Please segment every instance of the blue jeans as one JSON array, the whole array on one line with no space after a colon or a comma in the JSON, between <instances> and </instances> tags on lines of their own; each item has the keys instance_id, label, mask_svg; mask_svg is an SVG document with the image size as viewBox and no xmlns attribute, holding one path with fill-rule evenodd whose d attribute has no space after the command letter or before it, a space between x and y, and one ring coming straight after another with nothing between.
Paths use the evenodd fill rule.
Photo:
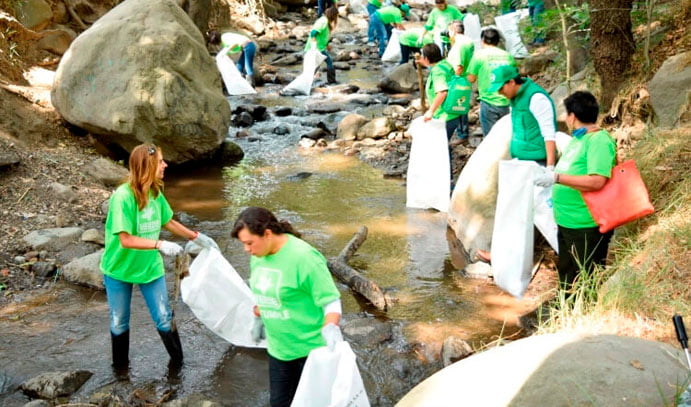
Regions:
<instances>
[{"instance_id":1,"label":"blue jeans","mask_svg":"<svg viewBox=\"0 0 691 407\"><path fill-rule=\"evenodd\" d=\"M370 26L372 29L378 42L379 56L381 57L385 50L391 31L391 26L384 24L377 13L376 13L371 16L370 21Z\"/></svg>"},{"instance_id":2,"label":"blue jeans","mask_svg":"<svg viewBox=\"0 0 691 407\"><path fill-rule=\"evenodd\" d=\"M510 112L510 107L508 106L505 107L495 106L481 100L480 103L480 121L482 129L483 136L487 136L494 124L502 117Z\"/></svg>"},{"instance_id":3,"label":"blue jeans","mask_svg":"<svg viewBox=\"0 0 691 407\"><path fill-rule=\"evenodd\" d=\"M250 76L254 76L253 66L253 62L256 51L256 45L254 42L250 42L244 46L240 56L237 62L236 66L238 70L241 74L245 74Z\"/></svg>"},{"instance_id":4,"label":"blue jeans","mask_svg":"<svg viewBox=\"0 0 691 407\"><path fill-rule=\"evenodd\" d=\"M373 14L377 11L377 9L373 4L369 3L368 3L366 8L370 19L370 23L368 27L368 42L374 42L375 40L375 35L373 27L371 23L371 19Z\"/></svg>"},{"instance_id":5,"label":"blue jeans","mask_svg":"<svg viewBox=\"0 0 691 407\"><path fill-rule=\"evenodd\" d=\"M334 4L334 0L318 0L318 2L317 17L321 17L325 10L330 7L335 5Z\"/></svg>"},{"instance_id":6,"label":"blue jeans","mask_svg":"<svg viewBox=\"0 0 691 407\"><path fill-rule=\"evenodd\" d=\"M104 281L110 313L110 330L115 335L119 335L129 330L132 289L134 284L117 280L108 276L104 276ZM152 318L156 325L157 330L167 332L172 331L172 312L169 303L165 280L163 276L151 282L138 285L143 296Z\"/></svg>"},{"instance_id":7,"label":"blue jeans","mask_svg":"<svg viewBox=\"0 0 691 407\"><path fill-rule=\"evenodd\" d=\"M458 117L453 119L446 122L446 129L447 141L450 141L457 127L459 127L460 121L460 117ZM448 154L449 160L450 178L453 182L453 175L452 162L453 164L452 155L452 149L451 144L447 143Z\"/></svg>"},{"instance_id":8,"label":"blue jeans","mask_svg":"<svg viewBox=\"0 0 691 407\"><path fill-rule=\"evenodd\" d=\"M540 24L542 19L541 16L545 9L544 3L541 3L534 6L529 6L529 14L533 27L535 27ZM536 30L536 36L533 41L535 43L544 43L545 40L543 35L540 30Z\"/></svg>"},{"instance_id":9,"label":"blue jeans","mask_svg":"<svg viewBox=\"0 0 691 407\"><path fill-rule=\"evenodd\" d=\"M459 121L458 126L456 132L457 137L461 139L466 139L469 135L469 126L468 117L466 113L465 115L462 115L458 117Z\"/></svg>"},{"instance_id":10,"label":"blue jeans","mask_svg":"<svg viewBox=\"0 0 691 407\"><path fill-rule=\"evenodd\" d=\"M322 50L324 51L320 51L326 58L325 62L327 66L327 70L331 70L334 69L333 62L332 57L331 59L330 53L326 50Z\"/></svg>"}]
</instances>

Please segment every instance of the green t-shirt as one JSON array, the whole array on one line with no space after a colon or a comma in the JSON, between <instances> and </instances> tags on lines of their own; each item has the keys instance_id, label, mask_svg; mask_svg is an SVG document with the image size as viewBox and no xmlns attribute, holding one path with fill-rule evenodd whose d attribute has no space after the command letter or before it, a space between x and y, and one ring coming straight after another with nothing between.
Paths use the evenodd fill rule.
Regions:
<instances>
[{"instance_id":1,"label":"green t-shirt","mask_svg":"<svg viewBox=\"0 0 691 407\"><path fill-rule=\"evenodd\" d=\"M117 188L110 198L109 209L105 226L105 250L102 257L100 267L104 274L118 280L136 284L142 284L150 282L164 275L164 266L160 253L155 249L135 249L123 248L120 242L118 234L125 231L130 235L154 240L158 240L161 228L173 218L173 212L162 192L154 199L151 195L147 205L142 211L138 210L137 203L129 184L123 184Z\"/></svg>"},{"instance_id":2,"label":"green t-shirt","mask_svg":"<svg viewBox=\"0 0 691 407\"><path fill-rule=\"evenodd\" d=\"M445 60L442 60L431 68L426 84L426 91L427 103L431 104L438 92L448 91L449 87L448 83L453 76L453 69L449 63ZM433 113L433 118L449 121L459 116L442 111L441 106Z\"/></svg>"},{"instance_id":3,"label":"green t-shirt","mask_svg":"<svg viewBox=\"0 0 691 407\"><path fill-rule=\"evenodd\" d=\"M479 95L479 99L494 106L503 107L509 106L509 100L497 92L490 93L488 90L491 84L491 74L494 69L500 66L506 65L517 66L515 59L506 51L494 46L487 46L476 51L471 60L467 69L467 73L477 76L477 80Z\"/></svg>"},{"instance_id":4,"label":"green t-shirt","mask_svg":"<svg viewBox=\"0 0 691 407\"><path fill-rule=\"evenodd\" d=\"M373 5L375 8L379 9L381 6L382 5L380 1L378 0L369 0L368 3Z\"/></svg>"},{"instance_id":5,"label":"green t-shirt","mask_svg":"<svg viewBox=\"0 0 691 407\"><path fill-rule=\"evenodd\" d=\"M222 34L221 39L222 48L228 48L228 54L236 53L242 51L242 46L249 41L249 38L243 35L229 32Z\"/></svg>"},{"instance_id":6,"label":"green t-shirt","mask_svg":"<svg viewBox=\"0 0 691 407\"><path fill-rule=\"evenodd\" d=\"M317 50L322 51L326 50L329 41L330 31L328 20L326 16L322 16L316 20L313 26L306 44L305 47L305 51L310 50L313 46L313 42L312 37L316 37L316 44Z\"/></svg>"},{"instance_id":7,"label":"green t-shirt","mask_svg":"<svg viewBox=\"0 0 691 407\"><path fill-rule=\"evenodd\" d=\"M399 38L399 43L409 47L418 48L418 41L424 30L420 28L415 28L411 29L408 29L400 33ZM431 32L427 32L424 37L422 43L423 46L427 44L433 43L433 35Z\"/></svg>"},{"instance_id":8,"label":"green t-shirt","mask_svg":"<svg viewBox=\"0 0 691 407\"><path fill-rule=\"evenodd\" d=\"M436 34L447 30L450 23L457 20L463 20L464 16L457 7L448 4L443 11L435 7L430 13L427 21L424 27L426 31L432 31Z\"/></svg>"},{"instance_id":9,"label":"green t-shirt","mask_svg":"<svg viewBox=\"0 0 691 407\"><path fill-rule=\"evenodd\" d=\"M391 23L402 24L402 17L403 13L398 7L392 6L383 7L375 12L378 13L379 17L384 24L393 24Z\"/></svg>"},{"instance_id":10,"label":"green t-shirt","mask_svg":"<svg viewBox=\"0 0 691 407\"><path fill-rule=\"evenodd\" d=\"M571 175L599 175L610 178L612 169L616 161L616 143L606 130L601 130L589 133L580 138L573 137L565 149L555 168L556 173ZM554 184L552 191L552 200L555 220L558 225L568 228L579 229L597 226L582 196L581 192L571 187L560 184Z\"/></svg>"},{"instance_id":11,"label":"green t-shirt","mask_svg":"<svg viewBox=\"0 0 691 407\"><path fill-rule=\"evenodd\" d=\"M454 68L459 65L463 67L463 71L462 76L466 76L468 67L473 55L475 47L474 42L467 36L461 34L455 36L454 43L449 51L447 58L448 61Z\"/></svg>"},{"instance_id":12,"label":"green t-shirt","mask_svg":"<svg viewBox=\"0 0 691 407\"><path fill-rule=\"evenodd\" d=\"M309 244L300 239L288 234L288 241L277 253L261 257L251 257L250 264L251 271L250 282L266 331L268 353L279 360L288 361L307 356L311 350L326 345L320 333L324 320L324 306L338 299L340 295L333 281L325 257Z\"/></svg>"}]
</instances>

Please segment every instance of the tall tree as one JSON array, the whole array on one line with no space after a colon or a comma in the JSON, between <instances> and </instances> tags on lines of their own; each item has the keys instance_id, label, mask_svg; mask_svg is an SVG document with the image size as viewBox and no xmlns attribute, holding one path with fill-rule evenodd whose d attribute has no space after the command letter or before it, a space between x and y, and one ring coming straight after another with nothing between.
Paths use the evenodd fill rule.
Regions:
<instances>
[{"instance_id":1,"label":"tall tree","mask_svg":"<svg viewBox=\"0 0 691 407\"><path fill-rule=\"evenodd\" d=\"M601 104L603 110L608 110L624 79L624 74L630 67L631 57L635 50L635 46L633 38L631 18L632 0L590 0L591 38L591 55L593 59L595 69L600 78L602 87Z\"/></svg>"}]
</instances>

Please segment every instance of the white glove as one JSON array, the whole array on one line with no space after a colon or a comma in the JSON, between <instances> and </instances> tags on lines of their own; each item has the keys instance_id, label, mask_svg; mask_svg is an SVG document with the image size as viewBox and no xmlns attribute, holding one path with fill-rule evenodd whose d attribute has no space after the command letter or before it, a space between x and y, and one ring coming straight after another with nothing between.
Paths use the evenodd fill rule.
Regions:
<instances>
[{"instance_id":1,"label":"white glove","mask_svg":"<svg viewBox=\"0 0 691 407\"><path fill-rule=\"evenodd\" d=\"M265 330L263 322L261 318L255 315L253 325L251 329L251 334L253 341L257 344L263 339L265 338Z\"/></svg>"},{"instance_id":2,"label":"white glove","mask_svg":"<svg viewBox=\"0 0 691 407\"><path fill-rule=\"evenodd\" d=\"M219 247L215 241L213 239L202 233L198 232L197 238L190 240L194 243L199 246L203 248L207 248L211 249L212 248L220 251Z\"/></svg>"},{"instance_id":3,"label":"white glove","mask_svg":"<svg viewBox=\"0 0 691 407\"><path fill-rule=\"evenodd\" d=\"M322 328L321 332L324 339L330 351L334 350L337 343L344 341L342 335L340 328L336 325L332 323L329 323Z\"/></svg>"},{"instance_id":4,"label":"white glove","mask_svg":"<svg viewBox=\"0 0 691 407\"><path fill-rule=\"evenodd\" d=\"M168 241L161 241L159 246L159 250L163 255L170 256L175 256L183 252L183 248L179 245L175 243Z\"/></svg>"},{"instance_id":5,"label":"white glove","mask_svg":"<svg viewBox=\"0 0 691 407\"><path fill-rule=\"evenodd\" d=\"M548 187L552 186L555 182L555 174L553 169L547 168L543 168L535 175L534 182L535 185L543 187Z\"/></svg>"}]
</instances>

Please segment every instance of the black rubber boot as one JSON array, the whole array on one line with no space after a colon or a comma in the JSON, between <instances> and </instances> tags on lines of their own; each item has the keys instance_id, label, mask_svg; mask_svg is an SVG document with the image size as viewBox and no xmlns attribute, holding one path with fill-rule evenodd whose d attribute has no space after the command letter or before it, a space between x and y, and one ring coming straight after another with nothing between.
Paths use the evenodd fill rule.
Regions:
<instances>
[{"instance_id":1,"label":"black rubber boot","mask_svg":"<svg viewBox=\"0 0 691 407\"><path fill-rule=\"evenodd\" d=\"M327 83L331 84L335 84L337 83L336 79L336 75L335 68L331 68L333 69L327 69Z\"/></svg>"},{"instance_id":2,"label":"black rubber boot","mask_svg":"<svg viewBox=\"0 0 691 407\"><path fill-rule=\"evenodd\" d=\"M128 356L129 352L129 329L122 334L116 335L111 332L112 352L112 358L113 362L112 365L115 372L116 376L126 376L129 365L129 360Z\"/></svg>"},{"instance_id":3,"label":"black rubber boot","mask_svg":"<svg viewBox=\"0 0 691 407\"><path fill-rule=\"evenodd\" d=\"M163 342L166 349L170 356L170 360L169 367L178 367L182 366L183 360L183 353L179 335L177 330L173 330L166 332L158 330L158 332Z\"/></svg>"}]
</instances>

